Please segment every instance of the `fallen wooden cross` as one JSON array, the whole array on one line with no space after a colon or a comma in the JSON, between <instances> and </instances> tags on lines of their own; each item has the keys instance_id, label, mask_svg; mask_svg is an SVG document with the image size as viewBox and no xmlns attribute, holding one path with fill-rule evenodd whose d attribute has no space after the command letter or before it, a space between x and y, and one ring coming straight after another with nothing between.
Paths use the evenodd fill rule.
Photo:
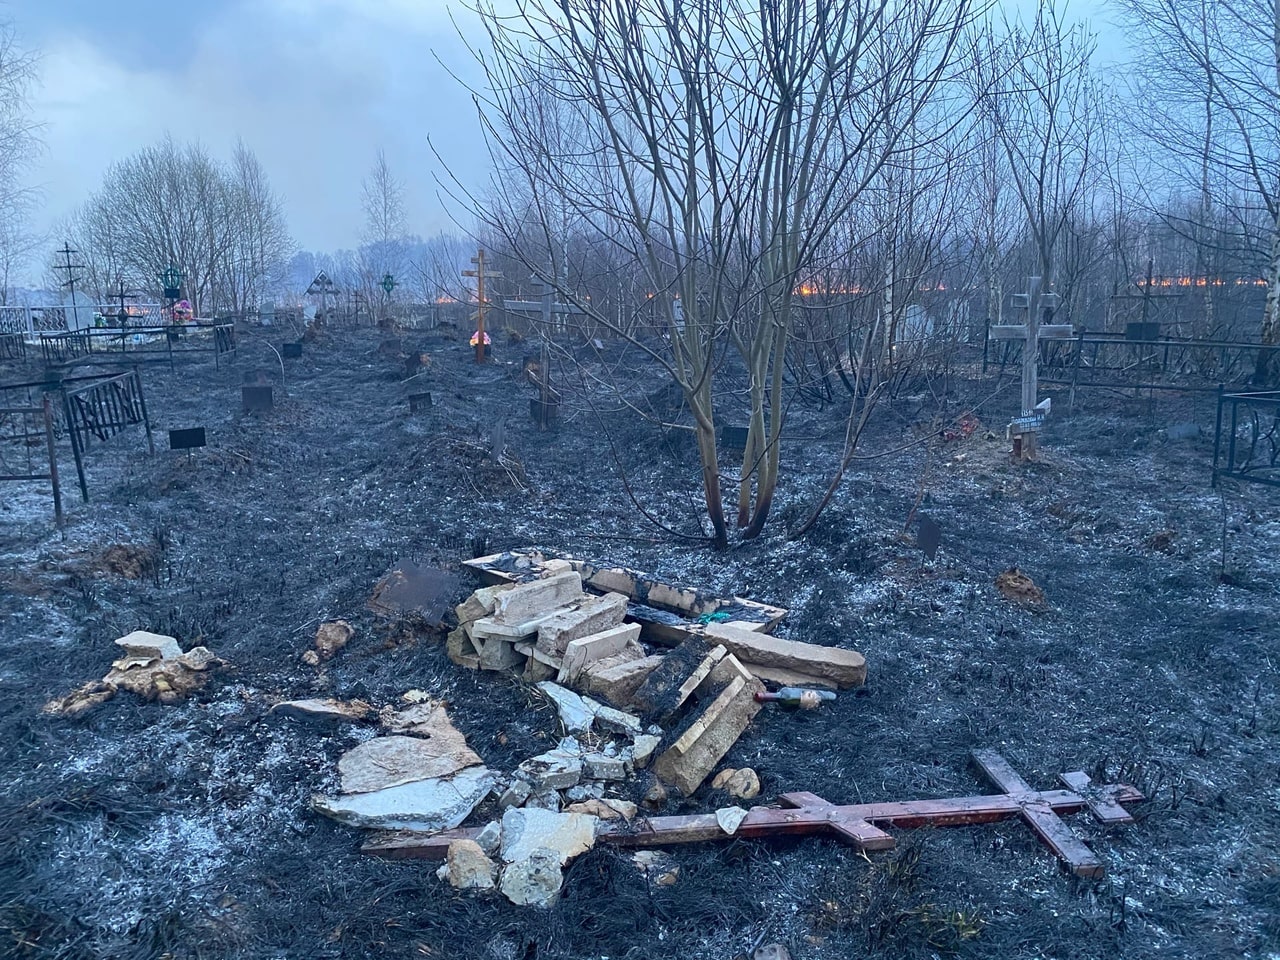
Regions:
<instances>
[{"instance_id":1,"label":"fallen wooden cross","mask_svg":"<svg viewBox=\"0 0 1280 960\"><path fill-rule=\"evenodd\" d=\"M781 794L778 806L754 806L732 834L726 833L714 814L657 817L599 823L597 842L644 847L727 839L731 836L749 838L832 833L862 850L892 849L895 839L880 827L889 826L907 827L968 825L1020 817L1075 875L1097 879L1105 873L1101 862L1058 816L1088 809L1104 824L1133 823L1133 818L1120 804L1144 800L1142 793L1128 784L1095 785L1083 771L1060 774L1059 779L1069 790L1034 791L996 751L978 750L971 755L978 767L1003 793L946 799L847 805L836 805L806 791ZM479 830L462 828L430 835L392 834L379 836L363 845L362 852L386 858L444 859L451 841L475 838Z\"/></svg>"}]
</instances>

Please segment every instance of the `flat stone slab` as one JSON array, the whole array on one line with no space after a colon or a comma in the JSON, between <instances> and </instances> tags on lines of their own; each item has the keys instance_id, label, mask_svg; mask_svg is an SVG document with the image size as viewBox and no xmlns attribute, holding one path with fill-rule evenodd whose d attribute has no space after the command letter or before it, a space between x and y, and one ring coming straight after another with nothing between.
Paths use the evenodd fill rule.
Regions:
<instances>
[{"instance_id":1,"label":"flat stone slab","mask_svg":"<svg viewBox=\"0 0 1280 960\"><path fill-rule=\"evenodd\" d=\"M519 624L580 599L584 596L580 574L570 571L521 584L496 596L492 617L498 624Z\"/></svg>"},{"instance_id":2,"label":"flat stone slab","mask_svg":"<svg viewBox=\"0 0 1280 960\"><path fill-rule=\"evenodd\" d=\"M344 794L368 793L417 781L449 777L463 769L481 764L481 758L467 747L447 739L437 740L406 736L387 736L369 740L344 754L338 764Z\"/></svg>"},{"instance_id":3,"label":"flat stone slab","mask_svg":"<svg viewBox=\"0 0 1280 960\"><path fill-rule=\"evenodd\" d=\"M594 846L598 818L582 813L556 813L545 810L525 808L512 808L505 812L502 819L501 859L508 864L528 859L536 850L553 850L561 865Z\"/></svg>"},{"instance_id":4,"label":"flat stone slab","mask_svg":"<svg viewBox=\"0 0 1280 960\"><path fill-rule=\"evenodd\" d=\"M589 598L572 609L558 613L545 621L538 627L537 648L556 657L563 657L569 642L621 625L627 612L628 598L620 593L610 593L602 596Z\"/></svg>"},{"instance_id":5,"label":"flat stone slab","mask_svg":"<svg viewBox=\"0 0 1280 960\"><path fill-rule=\"evenodd\" d=\"M753 663L830 679L842 688L864 684L866 677L866 662L862 655L854 651L787 640L727 625L712 623L706 629L708 637L723 645L741 661L746 664Z\"/></svg>"},{"instance_id":6,"label":"flat stone slab","mask_svg":"<svg viewBox=\"0 0 1280 960\"><path fill-rule=\"evenodd\" d=\"M182 656L183 651L176 639L170 636L156 634L145 631L134 631L115 640L115 644L124 648L129 657L144 658L174 659Z\"/></svg>"},{"instance_id":7,"label":"flat stone slab","mask_svg":"<svg viewBox=\"0 0 1280 960\"><path fill-rule=\"evenodd\" d=\"M461 771L450 778L421 780L371 792L341 796L337 798L313 797L312 804L317 811L350 826L372 829L432 832L458 827L489 792L496 781L496 773L483 766L474 766Z\"/></svg>"},{"instance_id":8,"label":"flat stone slab","mask_svg":"<svg viewBox=\"0 0 1280 960\"><path fill-rule=\"evenodd\" d=\"M332 721L359 721L368 717L373 711L371 705L361 700L341 701L334 699L305 699L278 703L271 708L270 714L294 719Z\"/></svg>"}]
</instances>

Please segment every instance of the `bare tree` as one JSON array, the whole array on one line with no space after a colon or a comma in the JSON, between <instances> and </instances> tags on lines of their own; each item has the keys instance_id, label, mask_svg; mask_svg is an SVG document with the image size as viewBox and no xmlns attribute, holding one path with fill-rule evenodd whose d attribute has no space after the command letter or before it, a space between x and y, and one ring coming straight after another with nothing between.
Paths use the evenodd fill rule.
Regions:
<instances>
[{"instance_id":1,"label":"bare tree","mask_svg":"<svg viewBox=\"0 0 1280 960\"><path fill-rule=\"evenodd\" d=\"M1006 24L1003 37L990 28L981 44L980 62L989 73L977 85L977 103L1004 155L1010 179L1022 207L1045 291L1050 289L1061 258L1059 243L1073 218L1078 216L1094 182L1101 115L1101 87L1090 66L1095 40L1082 25L1068 25L1052 0L1041 0L1031 25Z\"/></svg>"},{"instance_id":2,"label":"bare tree","mask_svg":"<svg viewBox=\"0 0 1280 960\"><path fill-rule=\"evenodd\" d=\"M7 303L13 274L27 259L38 242L29 229L29 217L37 198L31 189L23 185L22 178L38 147L37 127L29 115L29 93L35 77L36 57L22 49L11 23L0 23L0 304Z\"/></svg>"},{"instance_id":3,"label":"bare tree","mask_svg":"<svg viewBox=\"0 0 1280 960\"><path fill-rule=\"evenodd\" d=\"M1160 110L1162 124L1149 126L1148 135L1172 159L1171 180L1191 185L1199 198L1198 219L1207 226L1215 219L1213 207L1237 193L1261 205L1267 216L1264 277L1267 293L1259 330L1262 343L1272 346L1280 344L1280 0L1120 0L1141 35L1140 49L1147 51L1146 71L1150 83L1158 84L1160 97L1151 103ZM1260 350L1254 378L1261 383L1271 381L1274 350ZM1242 229L1249 218L1240 216Z\"/></svg>"},{"instance_id":4,"label":"bare tree","mask_svg":"<svg viewBox=\"0 0 1280 960\"><path fill-rule=\"evenodd\" d=\"M406 223L404 205L404 185L392 174L384 152L380 147L371 171L362 182L362 203L365 214L365 230L360 251L362 287L369 303L386 303L391 295L379 287L385 275L390 275L399 282L407 268L406 245Z\"/></svg>"},{"instance_id":5,"label":"bare tree","mask_svg":"<svg viewBox=\"0 0 1280 960\"><path fill-rule=\"evenodd\" d=\"M832 231L856 205L885 162L896 154L932 88L944 79L973 8L969 0L928 0L904 5L881 0L782 0L762 5L739 0L588 0L582 3L518 0L512 11L481 8L492 52L479 58L488 76L483 115L500 172L492 203L480 214L531 270L549 275L594 323L625 337L629 330L568 286L554 263L568 223L615 248L643 273L669 338L667 351L635 338L680 388L694 419L710 538L719 548L728 544L715 432L716 376L728 348L746 368L750 425L738 485L738 521L744 539L759 535L770 514L779 477L786 354L797 309L796 288Z\"/></svg>"},{"instance_id":6,"label":"bare tree","mask_svg":"<svg viewBox=\"0 0 1280 960\"><path fill-rule=\"evenodd\" d=\"M254 156L241 144L230 169L216 161L198 143L180 146L169 138L111 166L100 189L76 215L73 234L87 268L89 282L102 298L118 281L139 290L158 292L158 275L171 263L183 273L183 291L198 314L242 310L259 299L272 274L281 270L290 245L279 204Z\"/></svg>"}]
</instances>

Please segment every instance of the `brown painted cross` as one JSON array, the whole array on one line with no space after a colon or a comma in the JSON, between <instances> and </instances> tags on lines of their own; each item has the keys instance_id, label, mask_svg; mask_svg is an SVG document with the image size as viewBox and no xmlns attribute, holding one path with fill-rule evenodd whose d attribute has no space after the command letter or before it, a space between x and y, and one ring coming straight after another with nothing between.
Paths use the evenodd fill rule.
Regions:
<instances>
[{"instance_id":1,"label":"brown painted cross","mask_svg":"<svg viewBox=\"0 0 1280 960\"><path fill-rule=\"evenodd\" d=\"M1058 816L1088 809L1104 824L1133 823L1133 817L1120 805L1145 799L1137 789L1127 785L1095 785L1085 772L1062 773L1058 778L1069 790L1035 791L993 750L977 750L971 755L977 766L1003 793L936 800L921 800L838 806L806 791L781 794L778 807L754 806L732 836L748 838L832 833L863 850L890 850L896 842L881 826L915 827L978 824L1020 816L1075 875L1097 879L1105 873L1101 862ZM649 817L631 822L611 821L600 824L596 841L640 847L729 839L713 813L688 816ZM443 859L452 840L474 838L478 829L459 829L431 835L389 834L365 843L363 852L388 858Z\"/></svg>"}]
</instances>

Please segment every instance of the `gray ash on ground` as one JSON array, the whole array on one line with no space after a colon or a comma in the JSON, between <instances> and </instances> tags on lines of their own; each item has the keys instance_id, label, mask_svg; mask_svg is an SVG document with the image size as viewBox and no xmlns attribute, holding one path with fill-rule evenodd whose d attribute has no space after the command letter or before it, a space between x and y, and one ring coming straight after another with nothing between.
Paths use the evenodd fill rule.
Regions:
<instances>
[{"instance_id":1,"label":"gray ash on ground","mask_svg":"<svg viewBox=\"0 0 1280 960\"><path fill-rule=\"evenodd\" d=\"M1226 489L1227 581L1218 576L1224 500L1208 487L1210 441L1164 442L1160 425L1212 421L1211 402L1173 397L1149 404L1097 392L1077 400L1076 416L1051 419L1038 464L1010 467L1004 442L972 438L899 451L920 403L904 397L879 413L867 450L894 451L854 472L815 532L790 542L783 526L824 488L842 432L829 413L795 412L774 528L722 555L661 535L636 514L616 477L625 468L633 491L672 529L698 534L698 477L689 451L672 452L660 429L562 383L562 425L544 433L528 420L518 352L479 369L451 335L405 335L433 362L407 383L370 333L330 331L289 366L270 415L240 415L240 369L279 367L264 343L245 335L238 367L143 371L156 429L205 424L211 445L193 455L146 455L142 437L126 433L90 453L91 505L71 501L67 541L55 535L44 498L7 486L0 525L0 687L0 954L24 957L732 957L759 941L785 941L795 957L1266 957L1280 950L1280 806L1277 802L1280 502L1266 491ZM458 893L436 879L432 864L362 858L356 833L311 812L309 796L334 789L338 756L371 734L362 724L318 729L267 715L275 701L318 695L394 704L410 688L445 698L456 726L491 768L506 770L556 744L561 732L551 707L517 679L455 668L434 632L378 620L366 607L373 584L398 560L441 565L531 544L613 561L726 596L738 594L790 607L783 635L859 649L869 661L869 686L810 713L764 709L723 762L759 771L763 802L792 789L843 802L959 796L984 790L965 762L970 748L995 747L1037 788L1068 768L1131 782L1148 792L1136 827L1106 832L1082 815L1068 819L1108 865L1104 882L1070 881L1021 823L898 833L899 849L865 858L831 840L741 841L669 850L680 872L673 886L656 885L618 851L599 847L570 864L560 905L543 912ZM205 645L233 665L187 703L168 707L119 696L77 721L41 716L41 704L106 671L114 639L138 628ZM904 527L925 476L931 516L948 531L935 562L924 561ZM356 637L318 669L300 662L321 620L349 619ZM994 576L1016 565L1046 591L1044 610L1019 609L996 593ZM663 812L705 812L727 801L707 785L686 801L670 797ZM139 549L138 576L91 561L118 544ZM662 392L660 374L635 363L637 397ZM954 409L990 392L990 382L956 383ZM409 414L406 396L431 390L430 413ZM976 413L990 424L1009 414L1004 396ZM502 417L504 457L487 456Z\"/></svg>"}]
</instances>

